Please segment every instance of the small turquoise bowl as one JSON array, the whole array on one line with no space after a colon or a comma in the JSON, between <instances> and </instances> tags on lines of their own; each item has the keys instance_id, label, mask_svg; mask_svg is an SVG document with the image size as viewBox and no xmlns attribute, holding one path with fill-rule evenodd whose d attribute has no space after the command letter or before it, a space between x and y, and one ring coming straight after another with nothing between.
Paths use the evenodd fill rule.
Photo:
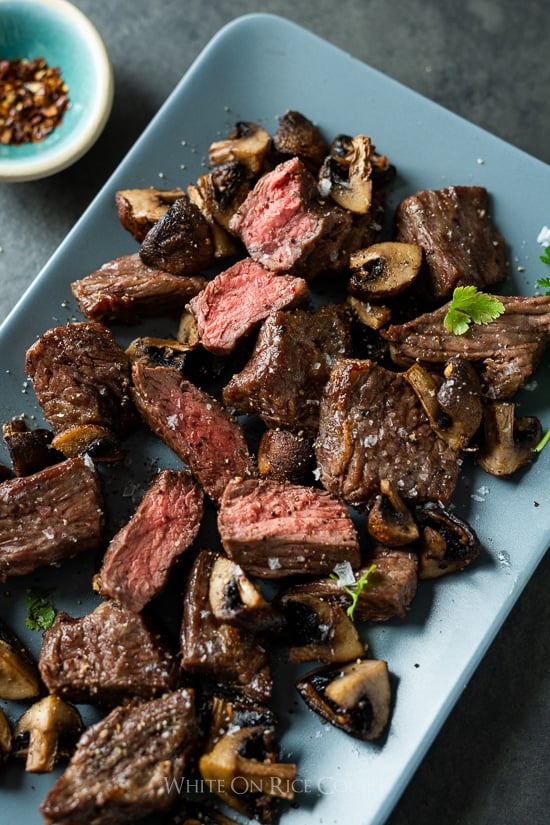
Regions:
<instances>
[{"instance_id":1,"label":"small turquoise bowl","mask_svg":"<svg viewBox=\"0 0 550 825\"><path fill-rule=\"evenodd\" d=\"M102 39L88 18L67 0L0 0L0 59L35 58L42 57L50 67L58 67L69 89L68 94L70 104L61 121L46 138L36 143L0 144L0 181L10 182L34 180L50 176L68 167L84 155L98 139L111 113L114 87L112 67Z\"/></svg>"}]
</instances>

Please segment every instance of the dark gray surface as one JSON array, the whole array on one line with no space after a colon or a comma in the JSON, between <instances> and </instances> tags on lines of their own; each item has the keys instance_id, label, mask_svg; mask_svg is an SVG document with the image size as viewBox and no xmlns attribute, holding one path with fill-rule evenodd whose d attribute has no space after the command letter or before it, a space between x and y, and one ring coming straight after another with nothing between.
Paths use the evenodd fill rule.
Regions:
<instances>
[{"instance_id":1,"label":"dark gray surface","mask_svg":"<svg viewBox=\"0 0 550 825\"><path fill-rule=\"evenodd\" d=\"M224 23L246 12L267 11L286 16L382 71L544 161L550 163L550 62L548 58L548 13L540 0L518 3L507 0L470 0L466 2L355 0L310 3L268 2L259 6L249 2L220 2L208 5L194 0L147 3L142 0L118 0L113 4L82 0L77 3L101 31L113 62L116 88L114 109L106 131L93 150L79 164L53 178L35 183L0 185L0 318L4 317L64 237L205 44ZM547 821L550 708L550 671L546 652L548 648L550 562L547 555L510 616L390 818L388 825L436 825L539 824Z\"/></svg>"}]
</instances>

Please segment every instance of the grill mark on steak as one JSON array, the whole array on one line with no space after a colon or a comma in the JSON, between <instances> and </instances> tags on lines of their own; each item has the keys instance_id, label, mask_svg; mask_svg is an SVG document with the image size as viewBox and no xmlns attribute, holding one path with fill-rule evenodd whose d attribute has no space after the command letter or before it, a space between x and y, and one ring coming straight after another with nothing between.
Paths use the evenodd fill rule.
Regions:
<instances>
[{"instance_id":1,"label":"grill mark on steak","mask_svg":"<svg viewBox=\"0 0 550 825\"><path fill-rule=\"evenodd\" d=\"M91 612L81 617L74 618L63 612L58 613L51 627L45 632L39 660L40 674L49 691L69 701L112 706L130 697L149 698L178 687L180 679L179 667L175 657L158 633L152 630L145 618L109 600L102 602Z\"/></svg>"},{"instance_id":2,"label":"grill mark on steak","mask_svg":"<svg viewBox=\"0 0 550 825\"><path fill-rule=\"evenodd\" d=\"M201 276L180 276L147 266L137 252L115 258L88 275L71 283L71 290L84 316L93 321L134 323L144 316L170 314L176 314L182 311L188 301L206 285L206 279Z\"/></svg>"},{"instance_id":3,"label":"grill mark on steak","mask_svg":"<svg viewBox=\"0 0 550 825\"><path fill-rule=\"evenodd\" d=\"M465 335L458 336L446 330L443 321L448 308L448 304L401 325L392 325L380 334L390 343L390 354L395 363L406 367L417 361L427 366L441 365L454 355L460 355L472 363L479 371L484 394L491 399L500 400L511 397L534 373L550 340L550 296L496 296L505 305L505 312L487 325L473 324Z\"/></svg>"},{"instance_id":4,"label":"grill mark on steak","mask_svg":"<svg viewBox=\"0 0 550 825\"><path fill-rule=\"evenodd\" d=\"M150 367L136 362L132 369L134 384L134 400L137 408L146 423L188 466L207 494L215 502L219 502L226 485L231 478L251 476L257 472L240 425L216 399L187 380L178 370L167 367Z\"/></svg>"},{"instance_id":5,"label":"grill mark on steak","mask_svg":"<svg viewBox=\"0 0 550 825\"><path fill-rule=\"evenodd\" d=\"M489 194L483 186L451 186L440 190L423 190L404 199L397 207L395 217L396 240L420 245L424 249L425 265L419 281L427 298L431 301L448 298L457 285L474 285L481 289L502 282L507 274L507 254L505 240L493 225L489 215Z\"/></svg>"},{"instance_id":6,"label":"grill mark on steak","mask_svg":"<svg viewBox=\"0 0 550 825\"><path fill-rule=\"evenodd\" d=\"M306 304L310 295L306 280L288 275L274 274L248 257L218 275L197 295L189 301L188 308L196 318L200 340L206 350L221 355L231 352L241 338L247 335L263 321L272 310L282 309Z\"/></svg>"},{"instance_id":7,"label":"grill mark on steak","mask_svg":"<svg viewBox=\"0 0 550 825\"><path fill-rule=\"evenodd\" d=\"M98 550L103 537L104 521L103 505L98 475L93 462L87 458L78 457L62 461L30 475L6 480L0 484L0 580L4 581L7 577L27 574L42 566L55 564L84 552Z\"/></svg>"},{"instance_id":8,"label":"grill mark on steak","mask_svg":"<svg viewBox=\"0 0 550 825\"><path fill-rule=\"evenodd\" d=\"M251 258L272 271L300 274L307 279L311 279L320 272L335 266L341 248L352 228L352 219L349 213L334 204L320 199L316 180L299 158L295 157L276 166L274 170L265 174L260 178L230 221L229 227L232 232L241 238Z\"/></svg>"},{"instance_id":9,"label":"grill mark on steak","mask_svg":"<svg viewBox=\"0 0 550 825\"><path fill-rule=\"evenodd\" d=\"M337 563L348 561L354 569L359 566L360 560L358 536L349 512L343 503L326 491L304 486L264 479L232 480L226 487L218 515L218 527L223 547L228 555L249 574L269 578L278 578L296 574L317 575L330 572Z\"/></svg>"},{"instance_id":10,"label":"grill mark on steak","mask_svg":"<svg viewBox=\"0 0 550 825\"><path fill-rule=\"evenodd\" d=\"M396 487L405 501L435 501L448 502L455 488L459 470L458 457L433 430L418 398L404 377L388 370L369 360L343 359L334 367L321 402L319 429L315 450L321 481L324 487L353 506L364 507L379 490L380 480L388 478Z\"/></svg>"},{"instance_id":11,"label":"grill mark on steak","mask_svg":"<svg viewBox=\"0 0 550 825\"><path fill-rule=\"evenodd\" d=\"M352 351L351 323L349 314L343 306L324 306L313 314L302 310L280 311L270 314L261 327L250 359L241 372L232 376L223 393L224 402L242 414L258 413L270 427L287 427L313 435L317 431L320 398L332 367L338 358L350 356Z\"/></svg>"},{"instance_id":12,"label":"grill mark on steak","mask_svg":"<svg viewBox=\"0 0 550 825\"><path fill-rule=\"evenodd\" d=\"M141 820L146 815L170 811L175 800L178 782L188 771L195 752L199 734L194 705L194 691L183 688L162 697L140 704L132 703L114 709L103 719L84 732L66 769L47 794L40 808L47 825L72 825L76 822L115 825Z\"/></svg>"},{"instance_id":13,"label":"grill mark on steak","mask_svg":"<svg viewBox=\"0 0 550 825\"><path fill-rule=\"evenodd\" d=\"M111 540L105 554L100 572L94 579L94 587L105 597L111 597L131 611L139 612L163 590L174 563L193 542L199 529L203 513L203 491L187 471L163 470L154 479L133 516Z\"/></svg>"}]
</instances>

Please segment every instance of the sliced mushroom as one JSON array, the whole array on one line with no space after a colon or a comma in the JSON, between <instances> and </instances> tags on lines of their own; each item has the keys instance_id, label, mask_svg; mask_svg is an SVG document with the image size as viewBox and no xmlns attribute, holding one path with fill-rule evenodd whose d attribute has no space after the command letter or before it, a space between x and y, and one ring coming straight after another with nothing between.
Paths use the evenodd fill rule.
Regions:
<instances>
[{"instance_id":1,"label":"sliced mushroom","mask_svg":"<svg viewBox=\"0 0 550 825\"><path fill-rule=\"evenodd\" d=\"M141 242L151 228L166 212L171 205L184 194L182 189L178 188L165 190L150 187L120 190L115 193L115 203L119 220L122 226L133 235L136 240Z\"/></svg>"},{"instance_id":2,"label":"sliced mushroom","mask_svg":"<svg viewBox=\"0 0 550 825\"><path fill-rule=\"evenodd\" d=\"M244 572L240 566L226 557L218 556L213 564L210 577L209 594L210 606L215 617L220 621L241 626L257 632L269 631L273 632L281 629L283 622L282 617L264 597L258 588Z\"/></svg>"},{"instance_id":3,"label":"sliced mushroom","mask_svg":"<svg viewBox=\"0 0 550 825\"><path fill-rule=\"evenodd\" d=\"M464 520L439 505L427 504L417 509L416 516L421 530L419 550L419 566L418 575L419 579L430 579L437 578L449 573L463 570L471 565L480 554L481 548L479 538L471 526Z\"/></svg>"},{"instance_id":4,"label":"sliced mushroom","mask_svg":"<svg viewBox=\"0 0 550 825\"><path fill-rule=\"evenodd\" d=\"M265 704L254 701L239 693L232 692L228 695L226 691L215 694L202 698L206 700L201 703L201 725L206 734L202 749L205 753L211 751L217 741L229 731L244 727L261 727L275 730L277 726L277 718L275 712Z\"/></svg>"},{"instance_id":5,"label":"sliced mushroom","mask_svg":"<svg viewBox=\"0 0 550 825\"><path fill-rule=\"evenodd\" d=\"M124 452L118 440L111 430L103 426L91 424L85 424L67 429L55 436L52 442L52 447L60 452L67 458L73 458L87 453L92 459L106 463L111 463L119 461L123 458Z\"/></svg>"},{"instance_id":6,"label":"sliced mushroom","mask_svg":"<svg viewBox=\"0 0 550 825\"><path fill-rule=\"evenodd\" d=\"M393 241L387 241L373 244L365 249L360 249L350 254L349 265L351 273L348 285L348 290L350 294L363 300L383 300L397 295L413 283L419 274L422 262L422 247L415 244Z\"/></svg>"},{"instance_id":7,"label":"sliced mushroom","mask_svg":"<svg viewBox=\"0 0 550 825\"><path fill-rule=\"evenodd\" d=\"M279 605L286 621L286 633L290 647L288 655L291 662L321 661L326 662L346 662L364 655L365 647L352 620L347 616L343 608L337 604L330 604L315 596L305 593L286 593L280 598Z\"/></svg>"},{"instance_id":8,"label":"sliced mushroom","mask_svg":"<svg viewBox=\"0 0 550 825\"><path fill-rule=\"evenodd\" d=\"M371 537L377 541L390 547L400 547L416 541L419 537L419 530L412 513L402 499L395 484L387 479L382 479L380 483L380 493L375 497L374 502L369 511L367 519L367 528Z\"/></svg>"},{"instance_id":9,"label":"sliced mushroom","mask_svg":"<svg viewBox=\"0 0 550 825\"><path fill-rule=\"evenodd\" d=\"M483 442L476 456L476 460L485 471L496 476L507 476L533 461L536 456L534 449L542 437L542 427L540 421L535 416L519 417L515 416L515 404L511 402L500 402L485 405L483 423Z\"/></svg>"},{"instance_id":10,"label":"sliced mushroom","mask_svg":"<svg viewBox=\"0 0 550 825\"><path fill-rule=\"evenodd\" d=\"M294 796L294 787L297 771L296 764L278 762L278 747L274 729L259 725L231 729L219 739L210 752L204 754L199 761L200 776L209 784L215 794L233 809L247 816L257 816L260 821L271 821L269 813L277 799L292 800Z\"/></svg>"},{"instance_id":11,"label":"sliced mushroom","mask_svg":"<svg viewBox=\"0 0 550 825\"><path fill-rule=\"evenodd\" d=\"M21 700L35 697L40 693L40 687L38 669L29 652L9 627L0 620L0 698L8 700Z\"/></svg>"},{"instance_id":12,"label":"sliced mushroom","mask_svg":"<svg viewBox=\"0 0 550 825\"><path fill-rule=\"evenodd\" d=\"M268 132L256 123L245 121L239 121L226 139L213 142L209 148L208 157L211 167L233 161L237 161L245 166L252 175L258 175L262 170L266 154L271 142L271 138Z\"/></svg>"},{"instance_id":13,"label":"sliced mushroom","mask_svg":"<svg viewBox=\"0 0 550 825\"><path fill-rule=\"evenodd\" d=\"M303 483L313 463L313 454L312 441L302 431L296 432L287 429L273 428L265 431L259 443L257 458L259 472L262 477L295 483Z\"/></svg>"},{"instance_id":14,"label":"sliced mushroom","mask_svg":"<svg viewBox=\"0 0 550 825\"><path fill-rule=\"evenodd\" d=\"M163 216L150 229L143 240L139 252L142 261L150 267L163 270L175 275L194 275L213 264L214 254L210 225L197 206L184 194L172 204Z\"/></svg>"},{"instance_id":15,"label":"sliced mushroom","mask_svg":"<svg viewBox=\"0 0 550 825\"><path fill-rule=\"evenodd\" d=\"M5 762L11 753L12 745L12 734L10 725L7 717L1 707L0 710L0 766Z\"/></svg>"},{"instance_id":16,"label":"sliced mushroom","mask_svg":"<svg viewBox=\"0 0 550 825\"><path fill-rule=\"evenodd\" d=\"M134 339L126 348L126 352L131 364L138 363L144 363L151 366L166 366L182 370L185 364L186 357L190 350L191 346L174 339L164 339L145 336Z\"/></svg>"},{"instance_id":17,"label":"sliced mushroom","mask_svg":"<svg viewBox=\"0 0 550 825\"><path fill-rule=\"evenodd\" d=\"M75 707L63 701L54 694L50 694L32 705L18 720L15 726L13 752L16 757L26 760L25 771L39 773L52 771L55 765L70 758L78 739L85 728L80 715Z\"/></svg>"},{"instance_id":18,"label":"sliced mushroom","mask_svg":"<svg viewBox=\"0 0 550 825\"><path fill-rule=\"evenodd\" d=\"M389 723L391 704L391 687L387 663L382 660L363 659L340 668L330 667L320 668L300 678L296 684L297 689L308 706L325 720L353 737L364 740L373 740L381 736Z\"/></svg>"},{"instance_id":19,"label":"sliced mushroom","mask_svg":"<svg viewBox=\"0 0 550 825\"><path fill-rule=\"evenodd\" d=\"M353 296L348 295L346 303L351 307L357 318L361 323L373 330L378 330L385 326L389 323L391 316L391 309L387 306L380 304L371 303L370 301L363 301Z\"/></svg>"},{"instance_id":20,"label":"sliced mushroom","mask_svg":"<svg viewBox=\"0 0 550 825\"><path fill-rule=\"evenodd\" d=\"M362 135L353 136L341 135L332 143L330 151L319 171L319 189L322 197L329 197L340 206L355 214L365 214L369 212L372 201L372 171L371 156L373 148L369 137Z\"/></svg>"},{"instance_id":21,"label":"sliced mushroom","mask_svg":"<svg viewBox=\"0 0 550 825\"><path fill-rule=\"evenodd\" d=\"M62 454L51 447L53 432L44 428L30 429L24 420L20 418L16 418L3 425L3 437L9 452L14 471L17 476L25 476L31 474L60 461L64 458Z\"/></svg>"},{"instance_id":22,"label":"sliced mushroom","mask_svg":"<svg viewBox=\"0 0 550 825\"><path fill-rule=\"evenodd\" d=\"M300 112L293 110L289 110L279 118L279 126L273 137L273 147L278 154L285 156L298 156L315 175L329 152L329 147L319 128Z\"/></svg>"}]
</instances>

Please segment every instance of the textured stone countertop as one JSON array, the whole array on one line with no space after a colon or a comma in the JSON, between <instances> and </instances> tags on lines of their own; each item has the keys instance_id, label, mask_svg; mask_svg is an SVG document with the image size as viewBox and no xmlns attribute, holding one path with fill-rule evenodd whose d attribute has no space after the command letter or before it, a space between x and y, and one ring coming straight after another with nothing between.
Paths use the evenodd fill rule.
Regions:
<instances>
[{"instance_id":1,"label":"textured stone countertop","mask_svg":"<svg viewBox=\"0 0 550 825\"><path fill-rule=\"evenodd\" d=\"M73 167L49 179L32 183L0 184L0 321L5 317L124 156L197 55L221 26L242 14L259 11L278 13L304 26L358 58L543 161L550 164L550 62L548 48L550 26L547 6L539 0L351 0L306 2L286 0L220 0L214 4L197 0L118 0L114 3L74 0L102 32L115 72L115 101L108 127L93 149ZM388 820L388 825L537 825L548 821L550 745L550 669L548 665L550 613L550 560L547 556L518 601ZM550 226L550 193L545 223Z\"/></svg>"}]
</instances>

